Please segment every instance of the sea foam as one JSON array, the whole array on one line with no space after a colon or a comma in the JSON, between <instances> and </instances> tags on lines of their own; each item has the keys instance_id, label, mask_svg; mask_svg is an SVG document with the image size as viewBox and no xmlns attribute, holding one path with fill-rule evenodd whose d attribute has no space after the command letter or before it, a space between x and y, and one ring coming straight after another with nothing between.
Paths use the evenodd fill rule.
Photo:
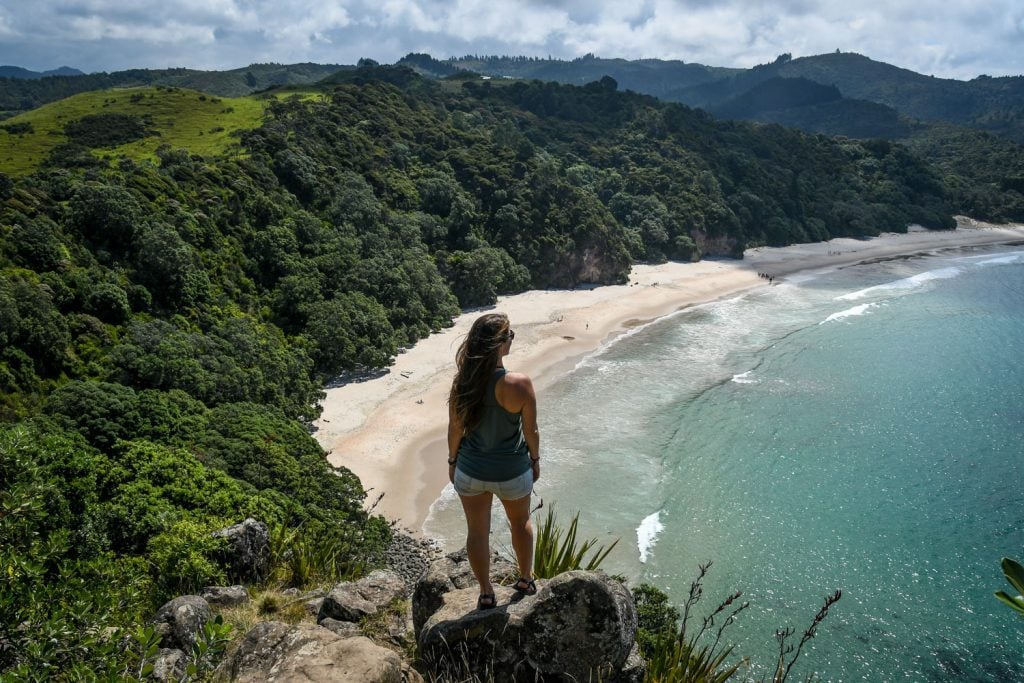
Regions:
<instances>
[{"instance_id":1,"label":"sea foam","mask_svg":"<svg viewBox=\"0 0 1024 683\"><path fill-rule=\"evenodd\" d=\"M913 276L887 283L870 287L836 297L836 300L857 300L872 295L916 289L931 281L956 277L963 272L960 267L951 266L921 273Z\"/></svg>"},{"instance_id":2,"label":"sea foam","mask_svg":"<svg viewBox=\"0 0 1024 683\"><path fill-rule=\"evenodd\" d=\"M656 541L658 535L664 528L660 520L661 511L658 511L644 518L637 528L637 533L639 556L640 562L646 563L648 556Z\"/></svg>"},{"instance_id":3,"label":"sea foam","mask_svg":"<svg viewBox=\"0 0 1024 683\"><path fill-rule=\"evenodd\" d=\"M865 314L868 310L876 304L870 303L865 304L861 304L853 307L830 315L824 320L818 323L820 325L833 321L855 316L859 316Z\"/></svg>"}]
</instances>

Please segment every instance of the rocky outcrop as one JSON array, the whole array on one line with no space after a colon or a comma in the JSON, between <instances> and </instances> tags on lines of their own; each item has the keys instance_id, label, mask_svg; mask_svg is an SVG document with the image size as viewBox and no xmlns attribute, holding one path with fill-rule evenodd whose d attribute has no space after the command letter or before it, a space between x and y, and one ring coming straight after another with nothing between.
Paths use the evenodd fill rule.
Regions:
<instances>
[{"instance_id":1,"label":"rocky outcrop","mask_svg":"<svg viewBox=\"0 0 1024 683\"><path fill-rule=\"evenodd\" d=\"M410 609L394 610L395 603L409 594L405 577L393 571L379 570L360 580L336 585L322 600L315 624L267 622L254 627L217 669L216 680L320 683L337 681L415 683L423 680L397 652L407 649L415 633L420 660L431 680L484 680L499 683L523 681L571 682L601 680L610 683L643 683L644 664L636 645L637 615L632 595L622 583L600 572L573 571L539 583L539 592L529 597L509 587L518 573L514 565L496 556L492 559L492 576L499 606L488 610L477 610L478 588L463 550L434 561L416 585ZM165 606L160 613L186 615L198 611L202 598L186 595ZM163 617L168 629L196 633L202 624L170 626L178 621ZM293 602L316 603L316 594L294 592ZM169 652L165 667L170 671L180 661ZM189 648L187 635L180 648ZM365 636L372 632L375 642Z\"/></svg>"},{"instance_id":2,"label":"rocky outcrop","mask_svg":"<svg viewBox=\"0 0 1024 683\"><path fill-rule=\"evenodd\" d=\"M623 584L599 572L572 571L542 583L536 596L524 596L505 586L497 589L498 607L490 610L475 610L479 590L475 587L450 590L441 595L441 606L428 617L418 634L421 656L439 678L469 674L500 681L571 680L636 680L635 662L626 663L635 648L637 617L632 595ZM424 611L414 600L414 614Z\"/></svg>"},{"instance_id":3,"label":"rocky outcrop","mask_svg":"<svg viewBox=\"0 0 1024 683\"><path fill-rule=\"evenodd\" d=\"M225 547L217 556L218 561L227 568L229 579L245 584L260 583L267 577L269 571L270 557L269 530L266 524L248 517L242 523L217 531L213 535L226 540Z\"/></svg>"},{"instance_id":4,"label":"rocky outcrop","mask_svg":"<svg viewBox=\"0 0 1024 683\"><path fill-rule=\"evenodd\" d=\"M325 628L309 624L288 625L278 622L263 622L246 634L237 650L218 669L218 676L240 683L420 683L422 678L405 664L396 653L379 646L363 636L342 637Z\"/></svg>"},{"instance_id":5,"label":"rocky outcrop","mask_svg":"<svg viewBox=\"0 0 1024 683\"><path fill-rule=\"evenodd\" d=\"M241 585L235 585L233 586L212 586L204 587L200 592L200 596L207 601L208 605L220 607L232 607L248 603L250 599L247 589Z\"/></svg>"},{"instance_id":6,"label":"rocky outcrop","mask_svg":"<svg viewBox=\"0 0 1024 683\"><path fill-rule=\"evenodd\" d=\"M421 631L425 621L441 607L444 595L450 591L475 586L476 582L469 565L466 551L463 549L447 555L433 563L421 580L417 583L413 596L412 614L414 629L417 634ZM491 559L490 573L493 584L511 583L518 575L517 567L494 552Z\"/></svg>"},{"instance_id":7,"label":"rocky outcrop","mask_svg":"<svg viewBox=\"0 0 1024 683\"><path fill-rule=\"evenodd\" d=\"M175 598L162 606L151 620L156 632L161 636L161 645L168 648L190 651L205 623L212 618L212 612L208 603L201 596L187 595Z\"/></svg>"},{"instance_id":8,"label":"rocky outcrop","mask_svg":"<svg viewBox=\"0 0 1024 683\"><path fill-rule=\"evenodd\" d=\"M323 600L317 616L317 622L329 618L340 621L357 622L361 619L375 614L396 600L406 596L407 591L406 584L400 576L389 570L378 570L357 581L338 584Z\"/></svg>"}]
</instances>

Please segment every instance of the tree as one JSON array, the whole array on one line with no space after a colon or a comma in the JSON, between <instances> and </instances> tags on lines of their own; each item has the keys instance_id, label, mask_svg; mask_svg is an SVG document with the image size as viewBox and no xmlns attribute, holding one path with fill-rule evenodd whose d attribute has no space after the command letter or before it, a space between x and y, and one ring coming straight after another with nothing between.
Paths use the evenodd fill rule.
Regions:
<instances>
[{"instance_id":1,"label":"tree","mask_svg":"<svg viewBox=\"0 0 1024 683\"><path fill-rule=\"evenodd\" d=\"M144 228L136 243L136 264L135 279L148 289L156 302L168 308L181 309L193 306L209 295L210 283L209 278L193 248L184 241L173 227L162 223L158 223Z\"/></svg>"},{"instance_id":2,"label":"tree","mask_svg":"<svg viewBox=\"0 0 1024 683\"><path fill-rule=\"evenodd\" d=\"M326 375L332 375L361 366L370 367L380 367L390 364L392 358L397 352L393 328L388 320L387 312L379 302L359 292L341 293L333 299L315 304L310 307L305 333L313 344L312 354L318 371Z\"/></svg>"},{"instance_id":3,"label":"tree","mask_svg":"<svg viewBox=\"0 0 1024 683\"><path fill-rule=\"evenodd\" d=\"M141 212L141 208L137 199L129 190L115 185L105 185L86 184L79 187L68 202L67 225L79 233L93 247L115 256L122 255L131 243L137 229Z\"/></svg>"},{"instance_id":4,"label":"tree","mask_svg":"<svg viewBox=\"0 0 1024 683\"><path fill-rule=\"evenodd\" d=\"M133 389L119 384L93 381L73 381L64 385L50 395L46 405L47 413L53 416L65 428L79 432L92 444L100 449L112 447L118 440L134 438L142 423L139 411L138 397Z\"/></svg>"}]
</instances>

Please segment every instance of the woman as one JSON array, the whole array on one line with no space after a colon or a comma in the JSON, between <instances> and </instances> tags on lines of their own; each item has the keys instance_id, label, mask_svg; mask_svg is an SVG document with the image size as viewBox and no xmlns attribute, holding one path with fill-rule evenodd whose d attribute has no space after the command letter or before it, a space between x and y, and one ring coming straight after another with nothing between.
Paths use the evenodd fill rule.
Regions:
<instances>
[{"instance_id":1,"label":"woman","mask_svg":"<svg viewBox=\"0 0 1024 683\"><path fill-rule=\"evenodd\" d=\"M467 521L467 552L470 566L480 586L478 609L490 609L497 605L490 577L490 556L489 539L493 494L500 498L508 517L520 575L515 585L516 590L529 595L537 592L533 573L534 538L530 515L530 497L533 485L540 477L539 433L536 417L536 396L530 378L524 374L507 372L502 364L515 337L505 314L488 314L476 319L457 353L457 370L449 397L448 459L449 477L461 499Z\"/></svg>"}]
</instances>

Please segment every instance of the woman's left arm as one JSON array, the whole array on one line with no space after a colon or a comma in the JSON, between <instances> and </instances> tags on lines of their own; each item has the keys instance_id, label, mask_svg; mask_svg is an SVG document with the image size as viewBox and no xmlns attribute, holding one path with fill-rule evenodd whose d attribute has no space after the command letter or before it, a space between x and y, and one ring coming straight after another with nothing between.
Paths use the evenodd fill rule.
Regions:
<instances>
[{"instance_id":1,"label":"woman's left arm","mask_svg":"<svg viewBox=\"0 0 1024 683\"><path fill-rule=\"evenodd\" d=\"M454 405L450 403L449 408L449 421L447 438L448 444L448 464L449 480L454 484L454 475L459 447L463 436L463 432L456 416Z\"/></svg>"}]
</instances>

